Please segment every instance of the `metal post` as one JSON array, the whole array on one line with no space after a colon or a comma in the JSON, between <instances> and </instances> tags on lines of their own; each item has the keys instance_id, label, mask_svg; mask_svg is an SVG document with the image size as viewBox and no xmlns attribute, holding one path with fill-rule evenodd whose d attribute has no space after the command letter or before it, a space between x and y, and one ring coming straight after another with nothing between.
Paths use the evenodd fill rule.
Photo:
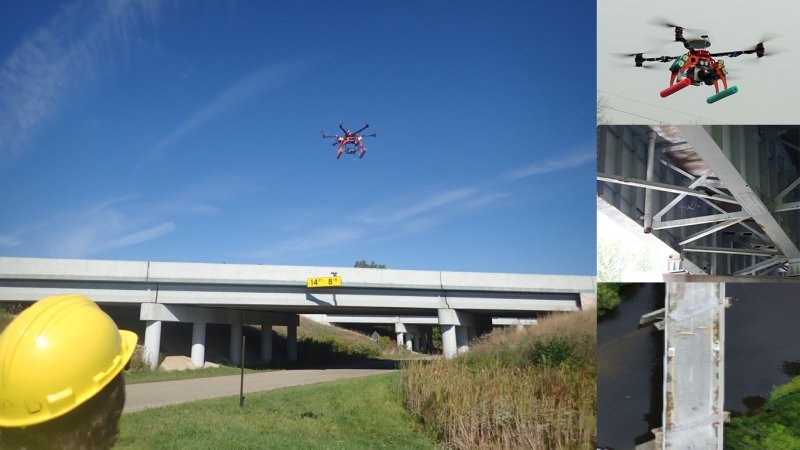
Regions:
<instances>
[{"instance_id":1,"label":"metal post","mask_svg":"<svg viewBox=\"0 0 800 450\"><path fill-rule=\"evenodd\" d=\"M241 353L241 364L240 387L240 395L239 406L242 407L244 402L243 390L244 368L245 352L246 336L242 334Z\"/></svg>"},{"instance_id":2,"label":"metal post","mask_svg":"<svg viewBox=\"0 0 800 450\"><path fill-rule=\"evenodd\" d=\"M655 157L655 149L656 133L654 130L650 130L649 135L647 161L646 180L652 182L654 177ZM653 190L645 188L644 220L644 233L651 233L652 229L653 213L652 214L653 205L652 200Z\"/></svg>"}]
</instances>

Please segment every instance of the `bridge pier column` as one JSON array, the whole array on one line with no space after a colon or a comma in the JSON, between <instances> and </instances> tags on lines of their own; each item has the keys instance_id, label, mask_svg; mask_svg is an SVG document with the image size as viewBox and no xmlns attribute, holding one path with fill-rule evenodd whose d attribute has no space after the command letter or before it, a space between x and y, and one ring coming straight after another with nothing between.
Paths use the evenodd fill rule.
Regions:
<instances>
[{"instance_id":1,"label":"bridge pier column","mask_svg":"<svg viewBox=\"0 0 800 450\"><path fill-rule=\"evenodd\" d=\"M241 348L242 330L242 326L241 322L237 322L231 323L230 334L230 355L229 360L233 366L239 365L241 362Z\"/></svg>"},{"instance_id":2,"label":"bridge pier column","mask_svg":"<svg viewBox=\"0 0 800 450\"><path fill-rule=\"evenodd\" d=\"M148 368L152 370L156 370L158 366L160 348L161 330L162 322L159 320L150 320L145 323L146 325L143 358Z\"/></svg>"},{"instance_id":3,"label":"bridge pier column","mask_svg":"<svg viewBox=\"0 0 800 450\"><path fill-rule=\"evenodd\" d=\"M419 333L418 333L413 336L413 350L418 352L421 350L420 347L420 338Z\"/></svg>"},{"instance_id":4,"label":"bridge pier column","mask_svg":"<svg viewBox=\"0 0 800 450\"><path fill-rule=\"evenodd\" d=\"M191 361L195 368L199 369L203 367L205 362L205 347L206 325L206 321L195 321L193 324L192 343L191 352Z\"/></svg>"},{"instance_id":5,"label":"bridge pier column","mask_svg":"<svg viewBox=\"0 0 800 450\"><path fill-rule=\"evenodd\" d=\"M287 326L287 357L289 361L297 361L297 325L291 324Z\"/></svg>"},{"instance_id":6,"label":"bridge pier column","mask_svg":"<svg viewBox=\"0 0 800 450\"><path fill-rule=\"evenodd\" d=\"M407 350L412 351L413 351L413 341L410 334L409 333L405 341L405 346Z\"/></svg>"},{"instance_id":7,"label":"bridge pier column","mask_svg":"<svg viewBox=\"0 0 800 450\"><path fill-rule=\"evenodd\" d=\"M397 347L402 348L404 344L404 333L402 332L396 332L396 337Z\"/></svg>"},{"instance_id":8,"label":"bridge pier column","mask_svg":"<svg viewBox=\"0 0 800 450\"><path fill-rule=\"evenodd\" d=\"M456 335L457 353L460 354L465 353L469 350L468 346L469 336L468 332L470 327L464 326L456 326Z\"/></svg>"},{"instance_id":9,"label":"bridge pier column","mask_svg":"<svg viewBox=\"0 0 800 450\"><path fill-rule=\"evenodd\" d=\"M272 359L272 325L266 322L262 322L261 327L261 360L265 363L269 363Z\"/></svg>"},{"instance_id":10,"label":"bridge pier column","mask_svg":"<svg viewBox=\"0 0 800 450\"><path fill-rule=\"evenodd\" d=\"M457 353L456 332L456 325L441 325L441 332L443 352L444 357L448 359L455 357Z\"/></svg>"}]
</instances>

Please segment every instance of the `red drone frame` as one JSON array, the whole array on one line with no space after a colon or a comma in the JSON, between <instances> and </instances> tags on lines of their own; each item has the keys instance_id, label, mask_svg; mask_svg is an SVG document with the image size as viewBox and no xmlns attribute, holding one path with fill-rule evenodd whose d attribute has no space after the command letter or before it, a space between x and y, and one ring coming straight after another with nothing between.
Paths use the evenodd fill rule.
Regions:
<instances>
[{"instance_id":1,"label":"red drone frame","mask_svg":"<svg viewBox=\"0 0 800 450\"><path fill-rule=\"evenodd\" d=\"M698 38L687 39L683 36L684 28L676 25L664 24L675 29L675 41L682 42L688 53L678 56L644 57L643 53L630 54L625 56L633 56L636 67L643 67L643 62L672 62L670 69L670 86L660 91L660 97L666 97L690 85L713 85L715 89L715 94L707 98L706 102L710 104L739 92L737 86L728 87L727 78L728 72L723 61L714 59L720 57L737 57L741 55L754 54L759 58L765 56L764 42L759 42L753 49L715 53L711 53L707 49L711 44L708 35L702 35ZM722 85L722 90L720 90L720 81Z\"/></svg>"},{"instance_id":2,"label":"red drone frame","mask_svg":"<svg viewBox=\"0 0 800 450\"><path fill-rule=\"evenodd\" d=\"M351 154L355 155L357 149L359 153L359 158L363 158L366 152L366 148L363 143L363 138L368 137L376 137L376 132L369 135L361 135L360 133L369 127L369 124L365 124L363 127L356 131L346 130L341 122L339 126L344 135L327 135L322 131L322 139L334 139L333 146L339 145L338 146L336 159L339 159L343 153Z\"/></svg>"}]
</instances>

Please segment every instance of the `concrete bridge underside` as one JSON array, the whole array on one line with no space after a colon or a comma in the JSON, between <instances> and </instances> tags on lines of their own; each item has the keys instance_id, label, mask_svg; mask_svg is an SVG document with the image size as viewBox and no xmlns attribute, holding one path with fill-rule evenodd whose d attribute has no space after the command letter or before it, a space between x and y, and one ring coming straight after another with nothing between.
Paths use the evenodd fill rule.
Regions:
<instances>
[{"instance_id":1,"label":"concrete bridge underside","mask_svg":"<svg viewBox=\"0 0 800 450\"><path fill-rule=\"evenodd\" d=\"M262 360L271 360L271 332L273 326L287 326L287 354L290 360L297 359L296 332L299 314L324 314L422 316L435 317L441 329L445 356L452 357L473 337L492 328L491 317L527 318L540 312L578 310L584 303L594 301L594 277L344 268L328 267L282 266L15 258L0 258L0 301L34 301L49 295L74 293L88 296L100 304L139 304L140 319L146 322L144 341L145 359L152 367L157 363L163 322L189 322L193 324L191 359L197 368L203 365L206 323L230 324L231 330L230 350L232 363L238 362L243 325L259 325L262 331ZM329 276L333 271L343 278L343 287L310 289L305 286L308 277Z\"/></svg>"},{"instance_id":2,"label":"concrete bridge underside","mask_svg":"<svg viewBox=\"0 0 800 450\"><path fill-rule=\"evenodd\" d=\"M682 269L693 274L724 275L800 275L800 126L599 126L598 131L598 203L601 211L638 224L642 233L650 233L681 256Z\"/></svg>"}]
</instances>

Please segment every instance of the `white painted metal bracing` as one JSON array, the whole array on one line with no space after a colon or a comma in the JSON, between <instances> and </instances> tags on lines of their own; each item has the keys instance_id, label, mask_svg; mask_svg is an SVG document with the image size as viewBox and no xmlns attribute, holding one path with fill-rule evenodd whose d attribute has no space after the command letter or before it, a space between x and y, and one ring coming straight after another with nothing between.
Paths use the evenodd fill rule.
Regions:
<instances>
[{"instance_id":1,"label":"white painted metal bracing","mask_svg":"<svg viewBox=\"0 0 800 450\"><path fill-rule=\"evenodd\" d=\"M644 233L646 210L645 193L650 192L653 235L682 255L685 269L713 275L783 275L800 273L800 213L800 126L632 126L613 125L598 127L598 197L641 225ZM652 174L648 174L648 144L651 131L656 133Z\"/></svg>"}]
</instances>

